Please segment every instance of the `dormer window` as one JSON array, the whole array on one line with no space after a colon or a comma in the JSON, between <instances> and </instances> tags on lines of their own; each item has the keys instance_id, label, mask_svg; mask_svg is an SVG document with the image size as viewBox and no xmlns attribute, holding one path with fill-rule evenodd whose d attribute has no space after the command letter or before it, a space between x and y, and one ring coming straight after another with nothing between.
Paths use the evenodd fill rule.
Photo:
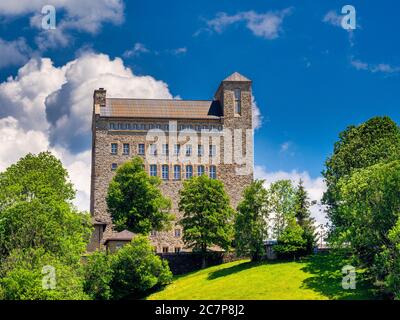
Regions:
<instances>
[{"instance_id":1,"label":"dormer window","mask_svg":"<svg viewBox=\"0 0 400 320\"><path fill-rule=\"evenodd\" d=\"M237 88L237 89L234 90L234 94L235 102L234 100L235 108L235 114L237 115L241 115L241 90Z\"/></svg>"}]
</instances>

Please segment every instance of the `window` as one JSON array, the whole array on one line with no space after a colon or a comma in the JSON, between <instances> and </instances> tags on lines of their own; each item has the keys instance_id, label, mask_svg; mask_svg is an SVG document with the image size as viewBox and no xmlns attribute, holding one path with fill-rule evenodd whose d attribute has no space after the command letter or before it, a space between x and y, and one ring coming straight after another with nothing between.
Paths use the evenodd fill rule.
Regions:
<instances>
[{"instance_id":1,"label":"window","mask_svg":"<svg viewBox=\"0 0 400 320\"><path fill-rule=\"evenodd\" d=\"M163 253L168 253L169 252L169 248L167 247L163 247L162 250Z\"/></svg>"},{"instance_id":2,"label":"window","mask_svg":"<svg viewBox=\"0 0 400 320\"><path fill-rule=\"evenodd\" d=\"M162 165L162 179L164 180L168 180L169 178L169 169L168 165Z\"/></svg>"},{"instance_id":3,"label":"window","mask_svg":"<svg viewBox=\"0 0 400 320\"><path fill-rule=\"evenodd\" d=\"M150 165L150 176L157 176L157 165Z\"/></svg>"},{"instance_id":4,"label":"window","mask_svg":"<svg viewBox=\"0 0 400 320\"><path fill-rule=\"evenodd\" d=\"M186 156L191 156L192 154L192 145L186 145Z\"/></svg>"},{"instance_id":5,"label":"window","mask_svg":"<svg viewBox=\"0 0 400 320\"><path fill-rule=\"evenodd\" d=\"M186 179L188 179L192 178L193 174L193 166L191 165L187 165L186 168Z\"/></svg>"},{"instance_id":6,"label":"window","mask_svg":"<svg viewBox=\"0 0 400 320\"><path fill-rule=\"evenodd\" d=\"M157 148L156 144L150 144L150 155L156 155L157 153Z\"/></svg>"},{"instance_id":7,"label":"window","mask_svg":"<svg viewBox=\"0 0 400 320\"><path fill-rule=\"evenodd\" d=\"M143 144L139 144L138 147L138 154L140 155L144 155L145 153L145 145Z\"/></svg>"},{"instance_id":8,"label":"window","mask_svg":"<svg viewBox=\"0 0 400 320\"><path fill-rule=\"evenodd\" d=\"M175 144L174 147L174 155L179 155L180 153L180 144Z\"/></svg>"},{"instance_id":9,"label":"window","mask_svg":"<svg viewBox=\"0 0 400 320\"><path fill-rule=\"evenodd\" d=\"M209 155L210 157L214 157L216 154L216 146L214 145L210 145L209 148Z\"/></svg>"},{"instance_id":10,"label":"window","mask_svg":"<svg viewBox=\"0 0 400 320\"><path fill-rule=\"evenodd\" d=\"M116 143L111 143L111 154L117 154L118 152L118 144Z\"/></svg>"},{"instance_id":11,"label":"window","mask_svg":"<svg viewBox=\"0 0 400 320\"><path fill-rule=\"evenodd\" d=\"M240 115L241 113L241 90L239 89L235 89L234 93L235 99L234 103L235 105L235 114Z\"/></svg>"},{"instance_id":12,"label":"window","mask_svg":"<svg viewBox=\"0 0 400 320\"><path fill-rule=\"evenodd\" d=\"M116 170L118 165L116 163L112 163L111 166L111 170L114 171Z\"/></svg>"},{"instance_id":13,"label":"window","mask_svg":"<svg viewBox=\"0 0 400 320\"><path fill-rule=\"evenodd\" d=\"M175 237L179 238L181 235L181 230L179 229L175 229Z\"/></svg>"},{"instance_id":14,"label":"window","mask_svg":"<svg viewBox=\"0 0 400 320\"><path fill-rule=\"evenodd\" d=\"M180 253L181 249L180 247L175 247L174 251L175 249L175 253Z\"/></svg>"},{"instance_id":15,"label":"window","mask_svg":"<svg viewBox=\"0 0 400 320\"><path fill-rule=\"evenodd\" d=\"M162 147L162 154L164 155L168 155L169 151L169 145L167 144L163 144Z\"/></svg>"},{"instance_id":16,"label":"window","mask_svg":"<svg viewBox=\"0 0 400 320\"><path fill-rule=\"evenodd\" d=\"M212 179L216 179L216 166L210 166L209 171L209 177Z\"/></svg>"},{"instance_id":17,"label":"window","mask_svg":"<svg viewBox=\"0 0 400 320\"><path fill-rule=\"evenodd\" d=\"M203 156L204 154L204 146L202 145L198 145L198 156Z\"/></svg>"},{"instance_id":18,"label":"window","mask_svg":"<svg viewBox=\"0 0 400 320\"><path fill-rule=\"evenodd\" d=\"M200 176L204 174L205 173L205 169L203 165L199 165L197 168L198 176Z\"/></svg>"},{"instance_id":19,"label":"window","mask_svg":"<svg viewBox=\"0 0 400 320\"><path fill-rule=\"evenodd\" d=\"M129 155L130 151L130 145L128 143L124 143L123 146L123 154L125 155Z\"/></svg>"},{"instance_id":20,"label":"window","mask_svg":"<svg viewBox=\"0 0 400 320\"><path fill-rule=\"evenodd\" d=\"M181 166L179 165L174 165L174 179L176 180L180 180L181 178Z\"/></svg>"}]
</instances>

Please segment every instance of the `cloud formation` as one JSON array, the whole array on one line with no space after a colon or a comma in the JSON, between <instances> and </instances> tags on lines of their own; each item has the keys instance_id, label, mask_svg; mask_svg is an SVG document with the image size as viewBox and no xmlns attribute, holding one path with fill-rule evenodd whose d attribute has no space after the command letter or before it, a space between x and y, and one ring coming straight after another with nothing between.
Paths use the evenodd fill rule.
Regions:
<instances>
[{"instance_id":1,"label":"cloud formation","mask_svg":"<svg viewBox=\"0 0 400 320\"><path fill-rule=\"evenodd\" d=\"M351 59L351 65L357 70L370 71L368 72L374 73L378 73L391 74L398 73L400 72L400 68L399 66L395 66L388 64L384 63L374 64L370 64L357 59Z\"/></svg>"},{"instance_id":2,"label":"cloud formation","mask_svg":"<svg viewBox=\"0 0 400 320\"><path fill-rule=\"evenodd\" d=\"M7 41L0 38L0 68L8 66L18 66L24 64L28 60L32 50L27 44L24 38L20 38L12 41Z\"/></svg>"},{"instance_id":3,"label":"cloud formation","mask_svg":"<svg viewBox=\"0 0 400 320\"><path fill-rule=\"evenodd\" d=\"M254 11L239 12L233 16L223 12L218 13L215 18L207 21L207 30L221 33L227 27L237 23L244 22L247 28L256 36L270 40L278 38L282 32L282 25L284 18L292 13L292 8L287 8L280 11L271 11L264 13L258 13Z\"/></svg>"},{"instance_id":4,"label":"cloud formation","mask_svg":"<svg viewBox=\"0 0 400 320\"><path fill-rule=\"evenodd\" d=\"M112 97L163 98L173 98L166 83L157 80L150 76L138 76L125 66L120 58L112 59L103 54L85 53L78 58L59 67L55 67L49 58L33 58L20 68L16 77L10 77L0 85L0 142L2 146L0 150L0 171L4 169L29 152L34 153L49 150L61 160L68 171L77 191L77 197L74 203L82 210L89 210L90 186L90 166L91 162L90 137L93 89L104 86Z\"/></svg>"},{"instance_id":5,"label":"cloud formation","mask_svg":"<svg viewBox=\"0 0 400 320\"><path fill-rule=\"evenodd\" d=\"M36 38L36 43L41 50L53 47L60 46L64 47L68 45L72 38L69 32L73 30L83 32L94 34L98 32L104 23L110 23L119 24L123 22L124 18L124 5L123 0L53 0L50 4L48 0L20 0L16 1L0 1L0 16L10 17L31 15L30 25L41 31ZM56 18L57 24L55 30L41 30L41 22L43 17L41 11L44 6L51 4L56 8Z\"/></svg>"}]
</instances>

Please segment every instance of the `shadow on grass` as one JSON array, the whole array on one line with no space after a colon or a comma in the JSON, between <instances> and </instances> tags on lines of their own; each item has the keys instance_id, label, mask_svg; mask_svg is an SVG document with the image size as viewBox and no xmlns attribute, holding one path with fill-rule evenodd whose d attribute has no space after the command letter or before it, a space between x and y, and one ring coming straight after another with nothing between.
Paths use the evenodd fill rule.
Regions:
<instances>
[{"instance_id":1,"label":"shadow on grass","mask_svg":"<svg viewBox=\"0 0 400 320\"><path fill-rule=\"evenodd\" d=\"M256 262L252 262L250 261L241 263L227 268L221 269L215 271L210 273L208 277L209 280L216 279L218 278L227 276L246 270L265 264L277 264L283 262L277 260L271 261L267 261L263 260L265 261Z\"/></svg>"},{"instance_id":2,"label":"shadow on grass","mask_svg":"<svg viewBox=\"0 0 400 320\"><path fill-rule=\"evenodd\" d=\"M307 265L302 270L305 272L312 274L312 277L308 278L303 281L302 287L316 291L324 295L330 299L349 300L365 300L374 299L371 286L365 279L362 272L357 272L356 279L356 289L349 289L347 290L342 288L342 280L344 275L342 272L342 268L347 264L345 259L340 254L329 253L331 254L318 254L311 256L307 259Z\"/></svg>"}]
</instances>

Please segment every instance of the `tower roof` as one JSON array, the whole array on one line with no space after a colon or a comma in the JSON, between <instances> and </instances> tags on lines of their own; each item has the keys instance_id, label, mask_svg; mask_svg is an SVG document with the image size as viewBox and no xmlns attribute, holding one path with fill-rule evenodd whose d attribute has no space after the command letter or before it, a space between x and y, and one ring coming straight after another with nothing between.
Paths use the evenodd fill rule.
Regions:
<instances>
[{"instance_id":1,"label":"tower roof","mask_svg":"<svg viewBox=\"0 0 400 320\"><path fill-rule=\"evenodd\" d=\"M251 82L251 80L249 79L237 72L235 72L223 80L223 82L239 81L240 82Z\"/></svg>"}]
</instances>

